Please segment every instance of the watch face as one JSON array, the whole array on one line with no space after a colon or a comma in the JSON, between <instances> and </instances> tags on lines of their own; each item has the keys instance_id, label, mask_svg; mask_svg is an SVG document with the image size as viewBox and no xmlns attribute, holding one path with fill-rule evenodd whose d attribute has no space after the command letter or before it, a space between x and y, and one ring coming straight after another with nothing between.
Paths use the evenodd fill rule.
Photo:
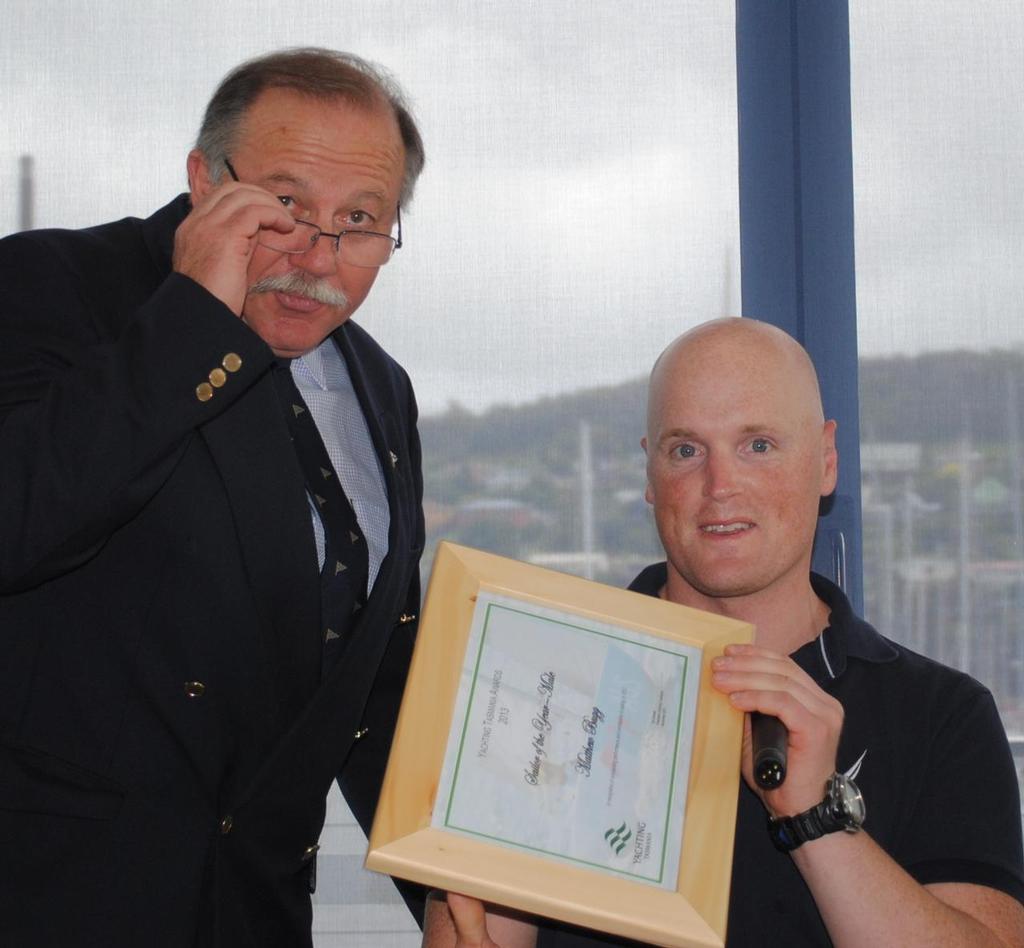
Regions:
<instances>
[{"instance_id":1,"label":"watch face","mask_svg":"<svg viewBox=\"0 0 1024 948\"><path fill-rule=\"evenodd\" d=\"M858 829L863 823L867 812L862 794L852 779L848 778L841 774L837 774L831 779L829 791L830 808L835 819L848 829L853 830Z\"/></svg>"}]
</instances>

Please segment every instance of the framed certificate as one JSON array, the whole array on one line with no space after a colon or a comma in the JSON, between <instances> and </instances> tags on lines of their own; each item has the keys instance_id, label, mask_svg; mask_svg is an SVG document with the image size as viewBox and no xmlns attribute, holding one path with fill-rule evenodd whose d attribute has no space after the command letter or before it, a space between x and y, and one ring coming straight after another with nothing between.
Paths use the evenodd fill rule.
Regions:
<instances>
[{"instance_id":1,"label":"framed certificate","mask_svg":"<svg viewBox=\"0 0 1024 948\"><path fill-rule=\"evenodd\" d=\"M742 715L708 685L709 661L729 643L752 640L750 625L444 542L438 550L366 862L368 868L537 914L668 947L724 945L738 784Z\"/></svg>"}]
</instances>

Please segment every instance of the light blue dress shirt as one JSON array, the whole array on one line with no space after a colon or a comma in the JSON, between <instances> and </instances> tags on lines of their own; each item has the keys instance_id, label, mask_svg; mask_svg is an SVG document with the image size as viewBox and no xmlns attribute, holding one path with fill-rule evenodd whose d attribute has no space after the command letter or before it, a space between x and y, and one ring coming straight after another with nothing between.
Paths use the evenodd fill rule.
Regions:
<instances>
[{"instance_id":1,"label":"light blue dress shirt","mask_svg":"<svg viewBox=\"0 0 1024 948\"><path fill-rule=\"evenodd\" d=\"M345 361L332 338L328 337L319 347L292 361L290 368L295 383L313 417L333 467L353 508L368 545L368 596L388 550L389 506L383 473ZM319 562L322 568L325 558L325 539L322 521L310 496L309 500Z\"/></svg>"}]
</instances>

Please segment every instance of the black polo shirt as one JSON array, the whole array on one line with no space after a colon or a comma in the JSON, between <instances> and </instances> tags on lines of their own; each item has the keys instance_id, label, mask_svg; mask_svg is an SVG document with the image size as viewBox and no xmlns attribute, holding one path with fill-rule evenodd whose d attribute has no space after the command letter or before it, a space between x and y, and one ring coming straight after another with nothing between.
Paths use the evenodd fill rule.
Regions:
<instances>
[{"instance_id":1,"label":"black polo shirt","mask_svg":"<svg viewBox=\"0 0 1024 948\"><path fill-rule=\"evenodd\" d=\"M817 574L810 575L814 591L831 609L829 627L791 656L824 690L842 702L846 717L838 751L837 768L854 776L866 800L865 830L919 883L960 882L990 886L1024 902L1024 862L1017 778L1007 740L991 694L975 680L886 639L855 614L840 588ZM808 889L789 855L777 852L768 839L765 808L750 789L740 783L727 939L728 948L761 948L829 945L830 941ZM628 944L620 940L545 923L538 938L538 948L582 948L586 946ZM655 596L666 582L666 565L662 563L646 568L629 588Z\"/></svg>"}]
</instances>

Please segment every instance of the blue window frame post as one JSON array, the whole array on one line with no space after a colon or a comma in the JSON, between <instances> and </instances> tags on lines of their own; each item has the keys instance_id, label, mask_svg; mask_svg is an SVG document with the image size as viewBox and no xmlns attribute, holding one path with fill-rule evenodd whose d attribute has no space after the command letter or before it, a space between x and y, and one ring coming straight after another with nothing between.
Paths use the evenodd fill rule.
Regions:
<instances>
[{"instance_id":1,"label":"blue window frame post","mask_svg":"<svg viewBox=\"0 0 1024 948\"><path fill-rule=\"evenodd\" d=\"M850 90L849 21L847 0L737 0L736 16L742 300L744 314L778 325L799 340L811 354L819 374L826 414L838 421L839 479L834 497L823 504L812 568L828 577L840 579L856 610L862 612L860 466Z\"/></svg>"}]
</instances>

